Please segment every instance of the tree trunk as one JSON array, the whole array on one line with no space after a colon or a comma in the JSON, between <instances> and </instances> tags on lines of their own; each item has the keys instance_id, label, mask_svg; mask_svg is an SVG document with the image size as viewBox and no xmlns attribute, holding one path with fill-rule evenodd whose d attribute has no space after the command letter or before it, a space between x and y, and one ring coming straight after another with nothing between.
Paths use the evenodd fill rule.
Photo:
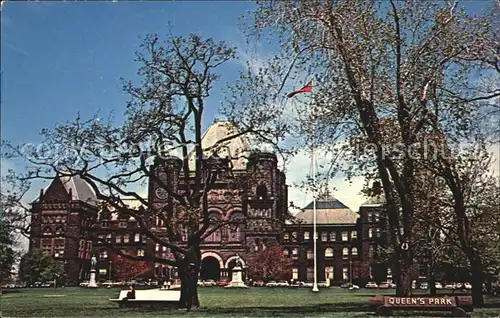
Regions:
<instances>
[{"instance_id":1,"label":"tree trunk","mask_svg":"<svg viewBox=\"0 0 500 318\"><path fill-rule=\"evenodd\" d=\"M398 265L396 267L397 283L396 291L396 295L402 297L411 295L411 281L412 281L411 277L412 261L409 253L404 253L400 253Z\"/></svg>"},{"instance_id":2,"label":"tree trunk","mask_svg":"<svg viewBox=\"0 0 500 318\"><path fill-rule=\"evenodd\" d=\"M188 255L181 261L181 265L179 267L179 275L181 282L181 294L178 307L180 309L187 309L187 311L197 310L200 305L197 287L198 277L200 266L200 253L198 248L194 248L192 255Z\"/></svg>"},{"instance_id":3,"label":"tree trunk","mask_svg":"<svg viewBox=\"0 0 500 318\"><path fill-rule=\"evenodd\" d=\"M484 276L481 259L476 256L472 256L470 260L471 268L472 291L473 305L476 306L483 306L484 304L483 291Z\"/></svg>"},{"instance_id":4,"label":"tree trunk","mask_svg":"<svg viewBox=\"0 0 500 318\"><path fill-rule=\"evenodd\" d=\"M432 254L429 261L429 281L430 295L436 295L437 293L436 287L435 268L434 261L434 257Z\"/></svg>"}]
</instances>

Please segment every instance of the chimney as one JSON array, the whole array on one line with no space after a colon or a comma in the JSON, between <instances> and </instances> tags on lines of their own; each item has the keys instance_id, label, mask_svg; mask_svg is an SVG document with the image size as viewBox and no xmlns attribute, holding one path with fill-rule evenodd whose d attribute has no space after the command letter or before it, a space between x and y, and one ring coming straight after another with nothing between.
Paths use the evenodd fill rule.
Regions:
<instances>
[{"instance_id":1,"label":"chimney","mask_svg":"<svg viewBox=\"0 0 500 318\"><path fill-rule=\"evenodd\" d=\"M44 192L42 188L40 191L40 196L39 199L41 203L43 200Z\"/></svg>"}]
</instances>

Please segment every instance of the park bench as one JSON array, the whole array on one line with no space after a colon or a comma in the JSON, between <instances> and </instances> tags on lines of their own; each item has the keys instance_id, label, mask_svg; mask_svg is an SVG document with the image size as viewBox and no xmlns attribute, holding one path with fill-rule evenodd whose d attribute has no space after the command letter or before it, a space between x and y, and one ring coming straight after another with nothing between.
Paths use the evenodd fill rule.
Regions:
<instances>
[{"instance_id":1,"label":"park bench","mask_svg":"<svg viewBox=\"0 0 500 318\"><path fill-rule=\"evenodd\" d=\"M112 302L118 303L120 308L135 308L139 307L152 308L176 308L178 304L180 297L180 290L170 290L151 289L147 290L135 290L135 299L123 299L126 297L128 290L121 290L117 299L110 299L111 303Z\"/></svg>"},{"instance_id":2,"label":"park bench","mask_svg":"<svg viewBox=\"0 0 500 318\"><path fill-rule=\"evenodd\" d=\"M468 312L472 312L473 310L471 296L442 296L444 295L434 296L423 295L421 296L402 297L388 296L375 296L370 300L371 306L378 316L392 316L392 312L397 310L414 311L450 311L453 317L466 317Z\"/></svg>"}]
</instances>

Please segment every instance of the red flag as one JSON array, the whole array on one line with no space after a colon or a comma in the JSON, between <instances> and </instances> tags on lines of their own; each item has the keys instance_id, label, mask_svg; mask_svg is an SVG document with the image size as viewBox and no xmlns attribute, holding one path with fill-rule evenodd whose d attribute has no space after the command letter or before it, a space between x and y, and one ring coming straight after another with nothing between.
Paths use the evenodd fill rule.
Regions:
<instances>
[{"instance_id":1,"label":"red flag","mask_svg":"<svg viewBox=\"0 0 500 318\"><path fill-rule=\"evenodd\" d=\"M290 98L296 95L296 94L303 93L312 92L312 81L310 81L307 85L300 89L292 92L287 95L288 98Z\"/></svg>"}]
</instances>

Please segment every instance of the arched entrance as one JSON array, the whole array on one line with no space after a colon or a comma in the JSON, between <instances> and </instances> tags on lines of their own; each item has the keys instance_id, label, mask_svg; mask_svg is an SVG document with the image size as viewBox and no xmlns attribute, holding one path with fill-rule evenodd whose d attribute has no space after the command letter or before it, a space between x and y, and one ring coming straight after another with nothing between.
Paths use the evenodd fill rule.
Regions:
<instances>
[{"instance_id":1,"label":"arched entrance","mask_svg":"<svg viewBox=\"0 0 500 318\"><path fill-rule=\"evenodd\" d=\"M200 277L201 280L206 280L211 279L217 281L221 280L220 279L220 269L219 260L212 256L206 256L208 257L204 257L201 264Z\"/></svg>"}]
</instances>

